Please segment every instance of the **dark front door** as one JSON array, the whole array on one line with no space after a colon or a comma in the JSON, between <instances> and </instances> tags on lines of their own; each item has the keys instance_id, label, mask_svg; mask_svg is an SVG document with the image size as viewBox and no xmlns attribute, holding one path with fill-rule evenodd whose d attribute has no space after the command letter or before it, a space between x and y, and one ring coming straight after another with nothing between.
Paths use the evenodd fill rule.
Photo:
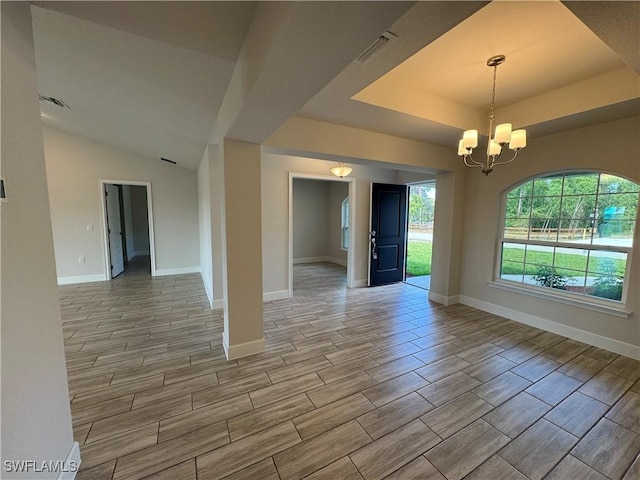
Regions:
<instances>
[{"instance_id":1,"label":"dark front door","mask_svg":"<svg viewBox=\"0 0 640 480\"><path fill-rule=\"evenodd\" d=\"M372 184L371 206L370 259L369 286L374 286L404 281L404 274L406 239L407 191L406 185L377 184Z\"/></svg>"}]
</instances>

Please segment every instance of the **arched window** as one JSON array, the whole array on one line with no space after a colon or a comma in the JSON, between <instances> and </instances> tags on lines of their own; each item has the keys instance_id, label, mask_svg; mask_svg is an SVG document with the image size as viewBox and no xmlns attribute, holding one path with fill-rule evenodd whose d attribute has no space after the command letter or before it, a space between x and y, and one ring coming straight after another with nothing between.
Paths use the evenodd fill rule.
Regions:
<instances>
[{"instance_id":1,"label":"arched window","mask_svg":"<svg viewBox=\"0 0 640 480\"><path fill-rule=\"evenodd\" d=\"M636 183L616 176L597 172L563 172L533 178L507 191L503 199L501 230L499 237L499 255L495 273L499 281L568 298L580 297L591 304L606 301L625 302L630 257L637 217L640 186Z\"/></svg>"},{"instance_id":2,"label":"arched window","mask_svg":"<svg viewBox=\"0 0 640 480\"><path fill-rule=\"evenodd\" d=\"M341 212L341 250L348 250L349 236L349 198L347 197L342 201Z\"/></svg>"}]
</instances>

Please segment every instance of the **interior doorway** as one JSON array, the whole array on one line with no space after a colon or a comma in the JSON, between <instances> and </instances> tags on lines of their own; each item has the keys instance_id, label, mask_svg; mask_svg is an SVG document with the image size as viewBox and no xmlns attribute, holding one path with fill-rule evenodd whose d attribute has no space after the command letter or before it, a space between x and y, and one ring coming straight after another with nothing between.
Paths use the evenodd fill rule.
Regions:
<instances>
[{"instance_id":1,"label":"interior doorway","mask_svg":"<svg viewBox=\"0 0 640 480\"><path fill-rule=\"evenodd\" d=\"M355 221L355 182L353 178L339 179L335 176L290 173L289 181L289 298L294 296L294 285L303 285L299 281L307 271L318 271L302 266L315 264L321 266L323 263L330 274L326 278L329 283L335 283L335 276L339 271L343 272L344 284L349 288L354 287L353 272L353 252L355 241L353 236ZM294 271L301 277L294 280Z\"/></svg>"},{"instance_id":2,"label":"interior doorway","mask_svg":"<svg viewBox=\"0 0 640 480\"><path fill-rule=\"evenodd\" d=\"M155 248L153 234L153 218L151 202L151 185L146 182L133 182L101 180L100 185L101 196L103 204L103 221L105 260L105 279L110 280L125 275L148 275L155 276Z\"/></svg>"},{"instance_id":3,"label":"interior doorway","mask_svg":"<svg viewBox=\"0 0 640 480\"><path fill-rule=\"evenodd\" d=\"M409 186L409 199L407 229L407 242L406 283L428 290L430 289L432 252L434 225L435 200L436 194L435 182L428 182Z\"/></svg>"}]
</instances>

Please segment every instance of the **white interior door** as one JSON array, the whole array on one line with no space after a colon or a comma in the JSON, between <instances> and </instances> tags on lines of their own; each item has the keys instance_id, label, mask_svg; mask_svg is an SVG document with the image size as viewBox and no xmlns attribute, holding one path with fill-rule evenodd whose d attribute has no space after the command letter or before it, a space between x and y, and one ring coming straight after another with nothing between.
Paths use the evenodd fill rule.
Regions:
<instances>
[{"instance_id":1,"label":"white interior door","mask_svg":"<svg viewBox=\"0 0 640 480\"><path fill-rule=\"evenodd\" d=\"M119 191L117 185L106 184L105 187L108 234L110 257L111 278L114 278L124 271L124 257L121 225L120 210L120 204Z\"/></svg>"}]
</instances>

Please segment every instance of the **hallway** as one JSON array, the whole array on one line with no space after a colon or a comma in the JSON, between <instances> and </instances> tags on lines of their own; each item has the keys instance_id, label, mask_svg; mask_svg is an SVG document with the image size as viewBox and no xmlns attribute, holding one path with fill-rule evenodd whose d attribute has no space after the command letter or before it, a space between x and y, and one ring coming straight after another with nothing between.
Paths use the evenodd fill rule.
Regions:
<instances>
[{"instance_id":1,"label":"hallway","mask_svg":"<svg viewBox=\"0 0 640 480\"><path fill-rule=\"evenodd\" d=\"M344 268L328 264L296 264L294 298L267 303L263 312L267 352L229 362L223 357L221 311L210 311L199 274L158 277L127 275L112 281L59 287L75 439L80 443L83 462L78 479L155 478L193 480L228 478L238 479L359 478L432 478L458 480L471 473L468 478L532 478L599 478L633 478L639 465L640 421L637 417L640 395L639 362L461 305L446 307L426 301L426 291L402 283L378 288L344 289Z\"/></svg>"}]
</instances>

